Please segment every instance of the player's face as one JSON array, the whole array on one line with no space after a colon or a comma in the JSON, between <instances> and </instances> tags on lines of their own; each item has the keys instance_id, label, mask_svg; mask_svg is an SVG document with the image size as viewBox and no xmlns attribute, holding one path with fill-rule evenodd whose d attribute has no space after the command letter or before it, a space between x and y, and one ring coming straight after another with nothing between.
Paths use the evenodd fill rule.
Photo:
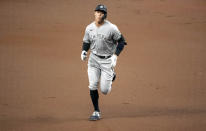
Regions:
<instances>
[{"instance_id":1,"label":"player's face","mask_svg":"<svg viewBox=\"0 0 206 131\"><path fill-rule=\"evenodd\" d=\"M95 17L95 21L99 23L101 23L103 21L102 17L103 19L104 13L100 11L95 11L94 15Z\"/></svg>"}]
</instances>

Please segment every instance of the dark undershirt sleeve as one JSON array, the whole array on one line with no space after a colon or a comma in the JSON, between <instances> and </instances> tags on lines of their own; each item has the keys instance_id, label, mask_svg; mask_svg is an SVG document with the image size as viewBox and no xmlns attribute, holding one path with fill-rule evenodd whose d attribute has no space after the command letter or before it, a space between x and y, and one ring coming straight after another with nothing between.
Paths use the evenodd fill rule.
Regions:
<instances>
[{"instance_id":1,"label":"dark undershirt sleeve","mask_svg":"<svg viewBox=\"0 0 206 131\"><path fill-rule=\"evenodd\" d=\"M115 54L118 56L119 56L122 50L123 50L125 45L127 45L127 44L122 34L121 37L118 41L118 43Z\"/></svg>"},{"instance_id":2,"label":"dark undershirt sleeve","mask_svg":"<svg viewBox=\"0 0 206 131\"><path fill-rule=\"evenodd\" d=\"M90 43L87 43L83 42L82 49L83 50L88 51L90 47Z\"/></svg>"}]
</instances>

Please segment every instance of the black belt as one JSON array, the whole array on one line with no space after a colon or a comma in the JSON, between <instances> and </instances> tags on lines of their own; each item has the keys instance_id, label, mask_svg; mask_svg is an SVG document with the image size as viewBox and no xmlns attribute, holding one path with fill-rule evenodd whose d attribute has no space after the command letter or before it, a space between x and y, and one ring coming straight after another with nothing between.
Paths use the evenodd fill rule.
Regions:
<instances>
[{"instance_id":1,"label":"black belt","mask_svg":"<svg viewBox=\"0 0 206 131\"><path fill-rule=\"evenodd\" d=\"M102 59L106 59L111 57L113 55L106 56L102 56L94 54L95 55L100 58Z\"/></svg>"}]
</instances>

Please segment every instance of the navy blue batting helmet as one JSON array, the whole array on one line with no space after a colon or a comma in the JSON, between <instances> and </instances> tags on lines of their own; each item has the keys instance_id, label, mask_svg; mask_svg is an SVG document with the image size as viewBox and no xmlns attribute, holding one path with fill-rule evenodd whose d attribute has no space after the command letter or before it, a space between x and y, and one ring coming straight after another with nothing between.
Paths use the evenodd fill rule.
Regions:
<instances>
[{"instance_id":1,"label":"navy blue batting helmet","mask_svg":"<svg viewBox=\"0 0 206 131\"><path fill-rule=\"evenodd\" d=\"M100 4L96 6L98 7L95 8L95 11L101 11L105 13L107 13L107 7L104 5Z\"/></svg>"}]
</instances>

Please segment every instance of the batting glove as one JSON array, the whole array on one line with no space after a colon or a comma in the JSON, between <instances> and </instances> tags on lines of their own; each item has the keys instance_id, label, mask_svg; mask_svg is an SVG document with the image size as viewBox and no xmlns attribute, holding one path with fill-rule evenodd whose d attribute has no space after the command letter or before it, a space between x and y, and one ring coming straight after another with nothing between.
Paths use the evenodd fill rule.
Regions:
<instances>
[{"instance_id":1,"label":"batting glove","mask_svg":"<svg viewBox=\"0 0 206 131\"><path fill-rule=\"evenodd\" d=\"M87 53L84 49L81 54L81 60L84 61L85 61L87 57Z\"/></svg>"},{"instance_id":2,"label":"batting glove","mask_svg":"<svg viewBox=\"0 0 206 131\"><path fill-rule=\"evenodd\" d=\"M111 61L111 63L113 68L116 66L117 60L117 55L113 54L111 58L112 63Z\"/></svg>"}]
</instances>

